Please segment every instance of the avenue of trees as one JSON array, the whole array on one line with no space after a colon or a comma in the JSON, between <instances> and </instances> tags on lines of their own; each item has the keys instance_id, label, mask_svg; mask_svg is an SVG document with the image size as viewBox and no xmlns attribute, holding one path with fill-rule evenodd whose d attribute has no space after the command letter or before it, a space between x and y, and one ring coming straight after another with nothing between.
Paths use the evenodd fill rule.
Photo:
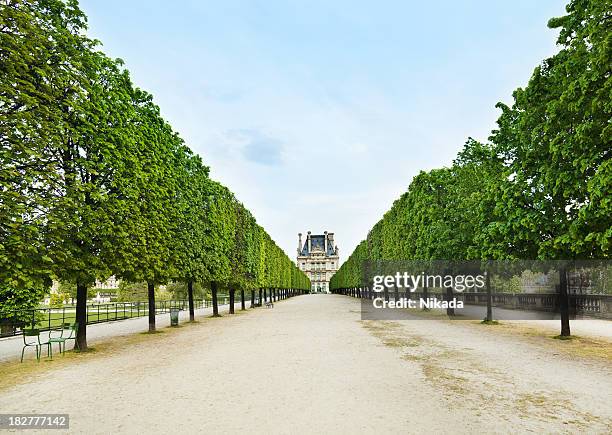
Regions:
<instances>
[{"instance_id":1,"label":"avenue of trees","mask_svg":"<svg viewBox=\"0 0 612 435\"><path fill-rule=\"evenodd\" d=\"M134 86L120 60L109 58L98 49L98 42L86 37L86 19L75 0L0 0L0 317L18 309L35 308L53 278L77 286L78 347L86 350L86 293L96 280L114 275L129 282L147 282L150 305L150 328L155 327L155 286L174 280L187 283L190 301L194 283L204 283L211 288L217 315L216 290L219 285L233 292L260 289L310 289L309 281L226 187L210 179L208 169L161 116L150 94Z\"/></svg>"},{"instance_id":2,"label":"avenue of trees","mask_svg":"<svg viewBox=\"0 0 612 435\"><path fill-rule=\"evenodd\" d=\"M476 260L529 259L548 260L609 259L612 235L612 122L612 4L607 0L572 0L566 7L567 15L549 20L549 27L559 29L559 52L536 67L527 86L516 90L512 107L498 102L501 114L487 144L470 138L451 166L420 173L412 181L408 189L374 227L333 277L330 288L337 290L361 286L364 260Z\"/></svg>"}]
</instances>

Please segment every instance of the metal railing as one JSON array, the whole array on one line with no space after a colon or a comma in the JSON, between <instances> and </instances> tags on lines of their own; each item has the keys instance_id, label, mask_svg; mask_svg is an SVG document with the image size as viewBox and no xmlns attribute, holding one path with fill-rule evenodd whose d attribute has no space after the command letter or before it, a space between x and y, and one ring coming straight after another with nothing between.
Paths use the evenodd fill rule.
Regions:
<instances>
[{"instance_id":1,"label":"metal railing","mask_svg":"<svg viewBox=\"0 0 612 435\"><path fill-rule=\"evenodd\" d=\"M76 307L71 305L54 308L42 308L26 310L15 310L6 315L0 317L0 337L5 337L23 334L23 329L34 328L44 331L60 328L64 323L74 323L76 319ZM149 305L147 301L137 301L135 302L118 302L98 304L87 304L87 323L92 324L116 321L139 317L148 316ZM156 301L155 306L156 314L169 313L171 309L188 310L189 306L188 300L170 300L168 301ZM194 310L212 307L212 301L208 299L196 299L194 303ZM225 295L220 295L218 299L219 306L228 304L229 298Z\"/></svg>"},{"instance_id":2,"label":"metal railing","mask_svg":"<svg viewBox=\"0 0 612 435\"><path fill-rule=\"evenodd\" d=\"M532 311L555 312L559 309L558 295L550 293L501 293L493 292L491 296L493 307L500 308ZM612 295L606 294L568 294L569 303L572 313L581 316L608 319L612 320ZM453 292L452 297L463 302L467 305L478 305L483 306L487 304L487 293L479 292ZM427 297L443 300L447 297L445 293L429 290ZM339 289L340 294L359 295L354 289ZM424 298L426 294L421 291L409 293L411 298ZM394 291L389 291L387 297L394 300ZM365 292L359 296L367 298L369 294ZM404 297L405 293L401 293L399 297ZM381 297L382 293L377 296Z\"/></svg>"}]
</instances>

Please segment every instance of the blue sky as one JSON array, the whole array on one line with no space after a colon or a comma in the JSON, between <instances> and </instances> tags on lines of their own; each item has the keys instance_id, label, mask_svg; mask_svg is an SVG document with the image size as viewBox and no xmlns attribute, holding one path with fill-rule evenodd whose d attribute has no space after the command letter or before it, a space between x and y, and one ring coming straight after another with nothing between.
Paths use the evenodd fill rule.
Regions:
<instances>
[{"instance_id":1,"label":"blue sky","mask_svg":"<svg viewBox=\"0 0 612 435\"><path fill-rule=\"evenodd\" d=\"M545 27L549 17L564 15L564 2L558 0L368 1L236 1L81 0L81 6L89 18L90 35L101 40L106 54L124 59L135 83L153 94L165 117L211 168L211 176L227 185L293 259L297 245L297 233L333 231L343 261L420 170L449 165L469 135L483 141L495 126L497 101L511 102L512 89L525 85L536 64L556 51L556 32Z\"/></svg>"}]
</instances>

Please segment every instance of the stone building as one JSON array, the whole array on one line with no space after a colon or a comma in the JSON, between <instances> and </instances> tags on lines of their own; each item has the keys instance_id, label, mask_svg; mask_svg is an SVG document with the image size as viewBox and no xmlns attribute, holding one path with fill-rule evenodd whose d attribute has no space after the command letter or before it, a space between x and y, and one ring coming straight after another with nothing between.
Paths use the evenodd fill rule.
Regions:
<instances>
[{"instance_id":1,"label":"stone building","mask_svg":"<svg viewBox=\"0 0 612 435\"><path fill-rule=\"evenodd\" d=\"M325 231L323 235L313 235L308 230L306 240L302 243L302 233L298 233L297 266L311 279L311 291L329 293L329 281L339 267L338 247L334 243L334 234Z\"/></svg>"},{"instance_id":2,"label":"stone building","mask_svg":"<svg viewBox=\"0 0 612 435\"><path fill-rule=\"evenodd\" d=\"M99 303L107 303L116 298L121 280L113 276L112 276L105 281L96 280L96 281L92 288L96 289L96 296L88 299L90 302ZM50 288L49 295L44 300L44 305L49 305L50 301L50 294L60 294L60 282L56 280L53 280L51 290ZM74 303L76 301L71 298L65 302Z\"/></svg>"}]
</instances>

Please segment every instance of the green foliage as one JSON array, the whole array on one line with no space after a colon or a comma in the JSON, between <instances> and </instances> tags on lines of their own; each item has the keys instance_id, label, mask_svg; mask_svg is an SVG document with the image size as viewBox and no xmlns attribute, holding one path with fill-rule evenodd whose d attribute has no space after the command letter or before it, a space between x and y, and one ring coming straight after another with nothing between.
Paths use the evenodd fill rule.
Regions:
<instances>
[{"instance_id":1,"label":"green foliage","mask_svg":"<svg viewBox=\"0 0 612 435\"><path fill-rule=\"evenodd\" d=\"M70 295L63 293L52 293L49 299L49 303L50 307L55 308L60 308L70 299Z\"/></svg>"},{"instance_id":2,"label":"green foliage","mask_svg":"<svg viewBox=\"0 0 612 435\"><path fill-rule=\"evenodd\" d=\"M147 282L141 282L131 283L126 280L122 280L119 284L117 292L117 302L147 301Z\"/></svg>"},{"instance_id":3,"label":"green foliage","mask_svg":"<svg viewBox=\"0 0 612 435\"><path fill-rule=\"evenodd\" d=\"M612 237L612 166L610 156L612 137L612 49L612 33L609 28L610 1L574 0L567 7L567 16L550 20L549 27L560 28L560 51L536 68L526 88L515 90L513 107L498 103L502 111L488 145L469 139L451 167L422 172L413 179L408 189L373 228L332 278L330 289L362 286L363 261L392 260L549 259L606 259L610 257L610 241ZM518 279L496 283L507 291L516 291L520 286Z\"/></svg>"},{"instance_id":4,"label":"green foliage","mask_svg":"<svg viewBox=\"0 0 612 435\"><path fill-rule=\"evenodd\" d=\"M0 325L15 325L21 323L30 322L32 319L32 312L28 310L37 309L39 304L45 293L45 288L35 288L23 289L13 288L3 285L0 288Z\"/></svg>"},{"instance_id":5,"label":"green foliage","mask_svg":"<svg viewBox=\"0 0 612 435\"><path fill-rule=\"evenodd\" d=\"M309 282L226 187L208 178L209 170L162 117L150 94L134 86L120 59L111 59L98 50L98 43L86 37L86 18L75 1L45 0L13 0L0 4L0 231L0 311L35 305L54 277L71 287L62 293L76 295L76 286L91 288L95 281L113 275L123 278L118 300L146 300L146 285L128 282L162 284L175 280L189 283L215 281L233 288L251 288L259 286L309 288ZM166 298L174 293L158 291L156 296Z\"/></svg>"},{"instance_id":6,"label":"green foliage","mask_svg":"<svg viewBox=\"0 0 612 435\"><path fill-rule=\"evenodd\" d=\"M166 285L166 291L172 294L172 300L188 300L187 283L180 281L172 281ZM211 296L210 289L206 286L199 282L195 282L193 286L193 293L194 299L210 299Z\"/></svg>"},{"instance_id":7,"label":"green foliage","mask_svg":"<svg viewBox=\"0 0 612 435\"><path fill-rule=\"evenodd\" d=\"M506 163L506 176L496 203L495 222L487 242L495 250L503 250L516 257L551 259L582 258L608 258L612 236L612 201L610 195L612 168L610 157L612 138L612 81L611 70L612 60L609 1L573 0L567 7L567 16L550 20L549 26L560 29L559 43L561 50L536 68L526 88L514 91L514 103L511 107L497 104L503 110L491 139L497 152Z\"/></svg>"},{"instance_id":8,"label":"green foliage","mask_svg":"<svg viewBox=\"0 0 612 435\"><path fill-rule=\"evenodd\" d=\"M66 107L55 102L61 101L63 94L74 96L69 77L78 58L74 57L74 64L66 60L89 42L83 39L75 40L72 35L84 27L84 16L73 4L67 5L57 2L10 1L0 4L0 106L0 274L1 310L22 306L26 308L36 305L41 294L51 283L52 260L44 243L45 213L53 199L53 191L42 186L54 186L59 177L57 161L49 158L48 145L61 141L61 128Z\"/></svg>"}]
</instances>

